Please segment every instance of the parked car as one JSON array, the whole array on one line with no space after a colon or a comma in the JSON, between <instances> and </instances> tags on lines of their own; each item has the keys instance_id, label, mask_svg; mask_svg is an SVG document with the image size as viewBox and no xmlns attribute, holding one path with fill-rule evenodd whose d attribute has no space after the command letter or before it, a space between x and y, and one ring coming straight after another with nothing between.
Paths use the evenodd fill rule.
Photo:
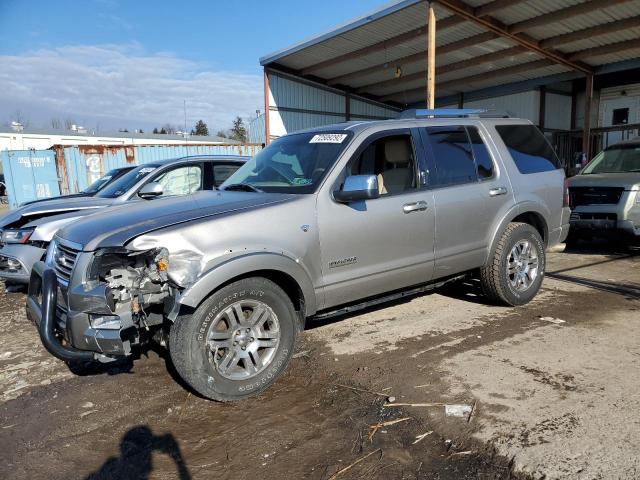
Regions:
<instances>
[{"instance_id":1,"label":"parked car","mask_svg":"<svg viewBox=\"0 0 640 480\"><path fill-rule=\"evenodd\" d=\"M410 119L345 123L291 134L276 140L238 170L217 191L112 209L80 220L60 230L49 247L45 261L33 266L26 308L49 352L66 361L109 361L131 355L138 346L153 340L168 346L174 366L184 380L206 398L225 401L247 398L264 390L284 371L294 351L296 336L308 319L327 318L424 291L469 275L477 275L488 300L510 305L526 304L538 293L545 271L545 248L565 239L570 213L565 201L564 173L553 150L539 130L527 120L481 117L479 112L449 113L429 119L435 112L425 111Z\"/></svg>"},{"instance_id":2,"label":"parked car","mask_svg":"<svg viewBox=\"0 0 640 480\"><path fill-rule=\"evenodd\" d=\"M569 179L569 192L572 211L570 221L571 228L568 242L572 243L581 238L606 234L618 234L621 238L640 239L640 138L614 144L601 152L583 168L579 174Z\"/></svg>"},{"instance_id":3,"label":"parked car","mask_svg":"<svg viewBox=\"0 0 640 480\"><path fill-rule=\"evenodd\" d=\"M217 187L246 161L249 157L237 156L191 156L150 163L134 167L114 181L108 183L92 196L60 197L26 205L8 213L0 219L0 279L10 284L28 284L32 266L37 261L42 259L49 243L58 229L84 216L94 213L103 208L121 205L130 205L134 201L165 196L177 196L192 193L198 190L211 190Z\"/></svg>"},{"instance_id":4,"label":"parked car","mask_svg":"<svg viewBox=\"0 0 640 480\"><path fill-rule=\"evenodd\" d=\"M56 197L40 199L22 203L20 206L30 205L35 203L46 202L53 198L58 199L65 198L65 199L81 197L94 196L102 189L136 167L134 166L129 166L112 169L85 189L77 193L64 195Z\"/></svg>"}]
</instances>

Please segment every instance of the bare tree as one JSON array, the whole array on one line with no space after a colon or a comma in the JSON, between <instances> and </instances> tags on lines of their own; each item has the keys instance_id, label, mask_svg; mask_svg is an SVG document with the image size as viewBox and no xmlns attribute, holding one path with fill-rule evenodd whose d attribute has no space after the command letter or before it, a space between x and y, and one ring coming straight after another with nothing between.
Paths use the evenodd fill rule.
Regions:
<instances>
[{"instance_id":1,"label":"bare tree","mask_svg":"<svg viewBox=\"0 0 640 480\"><path fill-rule=\"evenodd\" d=\"M78 123L74 120L75 119L70 118L66 118L64 121L64 123L65 129L70 130L73 124L74 125Z\"/></svg>"},{"instance_id":2,"label":"bare tree","mask_svg":"<svg viewBox=\"0 0 640 480\"><path fill-rule=\"evenodd\" d=\"M30 122L26 115L20 110L16 110L13 114L11 119L10 120L10 121L14 121L19 123L20 124L25 128L29 128Z\"/></svg>"},{"instance_id":3,"label":"bare tree","mask_svg":"<svg viewBox=\"0 0 640 480\"><path fill-rule=\"evenodd\" d=\"M50 120L50 124L51 128L56 129L61 129L62 127L62 121L61 119L56 117L52 117Z\"/></svg>"}]
</instances>

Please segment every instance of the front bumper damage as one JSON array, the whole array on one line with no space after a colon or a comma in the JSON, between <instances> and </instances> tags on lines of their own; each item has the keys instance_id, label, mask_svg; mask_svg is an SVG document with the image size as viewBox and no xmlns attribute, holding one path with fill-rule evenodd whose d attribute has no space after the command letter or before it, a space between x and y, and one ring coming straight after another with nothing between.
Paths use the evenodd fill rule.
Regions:
<instances>
[{"instance_id":1,"label":"front bumper damage","mask_svg":"<svg viewBox=\"0 0 640 480\"><path fill-rule=\"evenodd\" d=\"M26 244L5 244L0 250L0 279L9 282L23 284L25 285L29 283L31 271L34 264L42 259L46 251L44 248Z\"/></svg>"},{"instance_id":2,"label":"front bumper damage","mask_svg":"<svg viewBox=\"0 0 640 480\"><path fill-rule=\"evenodd\" d=\"M131 353L131 345L139 342L138 331L126 314L119 316L121 329L105 329L93 328L91 324L91 315L108 314L114 316L110 309L106 290L100 287L86 292L82 285L71 289L58 279L55 271L38 261L33 268L29 283L26 309L28 318L37 326L42 343L51 354L60 359L67 361L82 360L86 361L93 360L108 362Z\"/></svg>"}]
</instances>

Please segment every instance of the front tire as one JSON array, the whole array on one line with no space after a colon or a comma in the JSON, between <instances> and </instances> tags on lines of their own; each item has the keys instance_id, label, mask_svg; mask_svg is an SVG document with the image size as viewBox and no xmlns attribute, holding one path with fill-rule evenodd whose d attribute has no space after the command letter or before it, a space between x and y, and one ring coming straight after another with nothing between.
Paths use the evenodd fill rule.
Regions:
<instances>
[{"instance_id":1,"label":"front tire","mask_svg":"<svg viewBox=\"0 0 640 480\"><path fill-rule=\"evenodd\" d=\"M171 328L169 339L170 354L176 370L185 381L200 394L210 399L221 401L241 400L258 394L270 386L282 374L289 362L295 346L298 317L290 299L280 287L266 278L254 277L240 280L226 286L213 294L199 306L192 315L180 316Z\"/></svg>"},{"instance_id":2,"label":"front tire","mask_svg":"<svg viewBox=\"0 0 640 480\"><path fill-rule=\"evenodd\" d=\"M543 241L537 230L529 224L516 222L509 224L498 241L491 262L481 269L480 276L482 288L486 297L493 302L513 306L526 304L535 297L540 288L543 278L546 264L545 249Z\"/></svg>"}]
</instances>

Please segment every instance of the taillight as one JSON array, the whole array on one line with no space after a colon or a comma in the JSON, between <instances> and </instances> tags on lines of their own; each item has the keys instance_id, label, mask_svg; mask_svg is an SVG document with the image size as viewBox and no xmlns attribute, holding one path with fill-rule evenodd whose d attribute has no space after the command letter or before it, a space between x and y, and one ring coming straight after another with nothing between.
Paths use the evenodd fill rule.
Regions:
<instances>
[{"instance_id":1,"label":"taillight","mask_svg":"<svg viewBox=\"0 0 640 480\"><path fill-rule=\"evenodd\" d=\"M563 203L563 207L570 207L569 182L568 184L568 178L564 178L564 188Z\"/></svg>"}]
</instances>

